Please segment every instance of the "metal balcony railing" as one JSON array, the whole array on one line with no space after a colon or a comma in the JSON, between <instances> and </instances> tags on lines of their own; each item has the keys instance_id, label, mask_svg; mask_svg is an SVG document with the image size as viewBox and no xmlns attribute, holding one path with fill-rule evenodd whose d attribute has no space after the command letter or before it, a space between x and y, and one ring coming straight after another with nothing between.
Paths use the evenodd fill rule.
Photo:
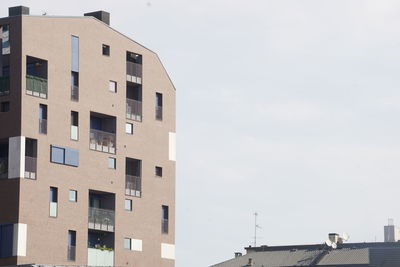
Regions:
<instances>
[{"instance_id":1,"label":"metal balcony railing","mask_svg":"<svg viewBox=\"0 0 400 267\"><path fill-rule=\"evenodd\" d=\"M169 226L169 220L167 219L162 219L161 222L161 230L163 234L168 234Z\"/></svg>"},{"instance_id":2,"label":"metal balcony railing","mask_svg":"<svg viewBox=\"0 0 400 267\"><path fill-rule=\"evenodd\" d=\"M8 177L8 157L4 157L0 158L0 179L7 179Z\"/></svg>"},{"instance_id":3,"label":"metal balcony railing","mask_svg":"<svg viewBox=\"0 0 400 267\"><path fill-rule=\"evenodd\" d=\"M37 158L26 156L25 157L25 178L32 179L36 179L37 167Z\"/></svg>"},{"instance_id":4,"label":"metal balcony railing","mask_svg":"<svg viewBox=\"0 0 400 267\"><path fill-rule=\"evenodd\" d=\"M47 134L47 120L45 119L39 119L39 133L43 134Z\"/></svg>"},{"instance_id":5,"label":"metal balcony railing","mask_svg":"<svg viewBox=\"0 0 400 267\"><path fill-rule=\"evenodd\" d=\"M156 119L158 120L162 120L163 118L163 110L162 106L156 106L155 109Z\"/></svg>"},{"instance_id":6,"label":"metal balcony railing","mask_svg":"<svg viewBox=\"0 0 400 267\"><path fill-rule=\"evenodd\" d=\"M48 88L47 79L40 78L35 76L27 75L26 78L26 86L27 94L43 98L47 98L47 94Z\"/></svg>"},{"instance_id":7,"label":"metal balcony railing","mask_svg":"<svg viewBox=\"0 0 400 267\"><path fill-rule=\"evenodd\" d=\"M79 87L77 86L71 86L71 100L74 101L79 101Z\"/></svg>"},{"instance_id":8,"label":"metal balcony railing","mask_svg":"<svg viewBox=\"0 0 400 267\"><path fill-rule=\"evenodd\" d=\"M136 77L142 77L142 65L137 63L129 62L128 60L127 65L127 75L133 76Z\"/></svg>"},{"instance_id":9,"label":"metal balcony railing","mask_svg":"<svg viewBox=\"0 0 400 267\"><path fill-rule=\"evenodd\" d=\"M140 197L141 197L142 190L141 177L129 175L126 175L126 187L125 185L126 190L126 194L131 196Z\"/></svg>"},{"instance_id":10,"label":"metal balcony railing","mask_svg":"<svg viewBox=\"0 0 400 267\"><path fill-rule=\"evenodd\" d=\"M0 77L0 96L4 95L8 95L10 90L10 77L8 76L4 76Z\"/></svg>"},{"instance_id":11,"label":"metal balcony railing","mask_svg":"<svg viewBox=\"0 0 400 267\"><path fill-rule=\"evenodd\" d=\"M109 153L115 154L116 150L116 135L113 133L106 132L99 130L91 129L90 132L90 149L93 150Z\"/></svg>"},{"instance_id":12,"label":"metal balcony railing","mask_svg":"<svg viewBox=\"0 0 400 267\"><path fill-rule=\"evenodd\" d=\"M67 255L67 260L70 261L75 261L76 257L76 247L74 246L68 246Z\"/></svg>"},{"instance_id":13,"label":"metal balcony railing","mask_svg":"<svg viewBox=\"0 0 400 267\"><path fill-rule=\"evenodd\" d=\"M103 231L114 232L115 220L115 212L112 210L103 209L90 207L89 210L89 229L99 230Z\"/></svg>"},{"instance_id":14,"label":"metal balcony railing","mask_svg":"<svg viewBox=\"0 0 400 267\"><path fill-rule=\"evenodd\" d=\"M126 99L126 116L129 120L130 119L138 121L142 121L142 102L140 101L135 100L131 99Z\"/></svg>"}]
</instances>

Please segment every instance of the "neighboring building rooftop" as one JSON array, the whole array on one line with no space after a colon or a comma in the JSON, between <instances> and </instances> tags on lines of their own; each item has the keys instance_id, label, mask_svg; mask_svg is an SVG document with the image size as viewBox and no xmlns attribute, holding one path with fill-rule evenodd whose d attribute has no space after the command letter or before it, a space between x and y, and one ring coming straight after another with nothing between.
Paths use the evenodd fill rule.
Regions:
<instances>
[{"instance_id":1,"label":"neighboring building rooftop","mask_svg":"<svg viewBox=\"0 0 400 267\"><path fill-rule=\"evenodd\" d=\"M218 264L212 265L212 267L245 267L249 266L256 267L280 267L303 266L322 266L328 267L340 266L353 267L375 266L396 267L400 266L400 243L354 243L338 244L338 249L333 249L323 244L290 246L272 246L246 247L247 254L242 256L239 255L234 258Z\"/></svg>"}]
</instances>

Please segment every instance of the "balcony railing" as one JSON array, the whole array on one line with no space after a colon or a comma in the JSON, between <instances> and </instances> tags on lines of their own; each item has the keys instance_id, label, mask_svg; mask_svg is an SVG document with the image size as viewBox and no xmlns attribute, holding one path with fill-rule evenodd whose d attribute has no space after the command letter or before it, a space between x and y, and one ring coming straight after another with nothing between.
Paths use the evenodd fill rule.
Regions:
<instances>
[{"instance_id":1,"label":"balcony railing","mask_svg":"<svg viewBox=\"0 0 400 267\"><path fill-rule=\"evenodd\" d=\"M77 86L71 86L71 100L74 101L79 101L79 87Z\"/></svg>"},{"instance_id":2,"label":"balcony railing","mask_svg":"<svg viewBox=\"0 0 400 267\"><path fill-rule=\"evenodd\" d=\"M47 98L47 90L48 88L47 79L40 78L35 76L27 75L26 78L26 91L28 95L32 95L37 97L46 98Z\"/></svg>"},{"instance_id":3,"label":"balcony railing","mask_svg":"<svg viewBox=\"0 0 400 267\"><path fill-rule=\"evenodd\" d=\"M141 197L142 186L141 183L141 177L136 176L126 175L126 187L125 185L126 191L126 195L128 195L137 197Z\"/></svg>"},{"instance_id":4,"label":"balcony railing","mask_svg":"<svg viewBox=\"0 0 400 267\"><path fill-rule=\"evenodd\" d=\"M140 101L135 100L131 99L126 99L126 118L138 121L142 121L142 102Z\"/></svg>"},{"instance_id":5,"label":"balcony railing","mask_svg":"<svg viewBox=\"0 0 400 267\"><path fill-rule=\"evenodd\" d=\"M113 210L111 210L96 208L90 207L89 210L89 229L99 230L103 231L114 232L115 218L115 214Z\"/></svg>"},{"instance_id":6,"label":"balcony railing","mask_svg":"<svg viewBox=\"0 0 400 267\"><path fill-rule=\"evenodd\" d=\"M36 179L37 165L37 158L26 156L25 157L25 178L30 179Z\"/></svg>"},{"instance_id":7,"label":"balcony railing","mask_svg":"<svg viewBox=\"0 0 400 267\"><path fill-rule=\"evenodd\" d=\"M113 133L106 132L98 130L92 129L90 131L90 149L93 150L109 153L115 154L116 150L116 135Z\"/></svg>"},{"instance_id":8,"label":"balcony railing","mask_svg":"<svg viewBox=\"0 0 400 267\"><path fill-rule=\"evenodd\" d=\"M142 82L142 65L140 64L135 63L131 62L127 62L127 80L134 83L141 84Z\"/></svg>"},{"instance_id":9,"label":"balcony railing","mask_svg":"<svg viewBox=\"0 0 400 267\"><path fill-rule=\"evenodd\" d=\"M0 158L0 179L7 179L8 177L8 157L4 157Z\"/></svg>"},{"instance_id":10,"label":"balcony railing","mask_svg":"<svg viewBox=\"0 0 400 267\"><path fill-rule=\"evenodd\" d=\"M45 119L39 119L39 133L43 134L47 134L47 120Z\"/></svg>"},{"instance_id":11,"label":"balcony railing","mask_svg":"<svg viewBox=\"0 0 400 267\"><path fill-rule=\"evenodd\" d=\"M68 246L67 255L67 260L70 261L75 261L76 257L76 247L74 246Z\"/></svg>"},{"instance_id":12,"label":"balcony railing","mask_svg":"<svg viewBox=\"0 0 400 267\"><path fill-rule=\"evenodd\" d=\"M163 234L168 234L168 230L169 230L168 228L169 224L169 220L167 219L162 219L161 222L161 230Z\"/></svg>"},{"instance_id":13,"label":"balcony railing","mask_svg":"<svg viewBox=\"0 0 400 267\"><path fill-rule=\"evenodd\" d=\"M163 118L163 111L162 106L156 106L155 109L156 119L158 120L162 120Z\"/></svg>"},{"instance_id":14,"label":"balcony railing","mask_svg":"<svg viewBox=\"0 0 400 267\"><path fill-rule=\"evenodd\" d=\"M0 77L0 96L4 95L8 95L10 90L10 77L6 76L2 76L4 77Z\"/></svg>"}]
</instances>

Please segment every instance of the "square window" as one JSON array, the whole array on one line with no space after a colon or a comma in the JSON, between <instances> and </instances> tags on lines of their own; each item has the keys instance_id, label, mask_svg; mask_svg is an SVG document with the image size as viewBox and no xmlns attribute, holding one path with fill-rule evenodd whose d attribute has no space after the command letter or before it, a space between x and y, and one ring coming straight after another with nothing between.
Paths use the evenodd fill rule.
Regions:
<instances>
[{"instance_id":1,"label":"square window","mask_svg":"<svg viewBox=\"0 0 400 267\"><path fill-rule=\"evenodd\" d=\"M106 56L109 56L110 54L110 46L108 45L103 44L102 47L102 54Z\"/></svg>"},{"instance_id":2,"label":"square window","mask_svg":"<svg viewBox=\"0 0 400 267\"><path fill-rule=\"evenodd\" d=\"M156 166L155 169L155 175L158 177L162 177L162 167Z\"/></svg>"},{"instance_id":3,"label":"square window","mask_svg":"<svg viewBox=\"0 0 400 267\"><path fill-rule=\"evenodd\" d=\"M111 169L116 169L116 158L109 157L108 160L108 168Z\"/></svg>"},{"instance_id":4,"label":"square window","mask_svg":"<svg viewBox=\"0 0 400 267\"><path fill-rule=\"evenodd\" d=\"M126 123L126 125L125 130L127 134L133 134L133 124L131 123Z\"/></svg>"},{"instance_id":5,"label":"square window","mask_svg":"<svg viewBox=\"0 0 400 267\"><path fill-rule=\"evenodd\" d=\"M132 211L132 200L128 199L125 199L125 210L130 211Z\"/></svg>"},{"instance_id":6,"label":"square window","mask_svg":"<svg viewBox=\"0 0 400 267\"><path fill-rule=\"evenodd\" d=\"M75 190L69 190L69 201L73 202L77 202L77 191Z\"/></svg>"},{"instance_id":7,"label":"square window","mask_svg":"<svg viewBox=\"0 0 400 267\"><path fill-rule=\"evenodd\" d=\"M113 81L109 81L109 91L115 93L117 92L117 82Z\"/></svg>"},{"instance_id":8,"label":"square window","mask_svg":"<svg viewBox=\"0 0 400 267\"><path fill-rule=\"evenodd\" d=\"M124 238L124 249L129 250L131 250L131 239L129 238Z\"/></svg>"},{"instance_id":9,"label":"square window","mask_svg":"<svg viewBox=\"0 0 400 267\"><path fill-rule=\"evenodd\" d=\"M58 147L54 146L51 146L51 162L57 163L64 164L65 154L65 149L63 148Z\"/></svg>"},{"instance_id":10,"label":"square window","mask_svg":"<svg viewBox=\"0 0 400 267\"><path fill-rule=\"evenodd\" d=\"M10 102L6 101L8 102L1 102L0 108L0 112L9 112L10 108Z\"/></svg>"}]
</instances>

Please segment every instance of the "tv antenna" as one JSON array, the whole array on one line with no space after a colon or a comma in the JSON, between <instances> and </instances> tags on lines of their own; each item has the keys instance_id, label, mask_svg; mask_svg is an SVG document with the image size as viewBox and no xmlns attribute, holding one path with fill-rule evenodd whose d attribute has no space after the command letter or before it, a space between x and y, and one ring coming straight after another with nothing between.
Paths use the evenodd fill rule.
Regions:
<instances>
[{"instance_id":1,"label":"tv antenna","mask_svg":"<svg viewBox=\"0 0 400 267\"><path fill-rule=\"evenodd\" d=\"M261 229L261 225L260 227L257 223L257 219L258 213L256 212L253 214L255 218L254 231L254 247L258 246L257 245L257 229Z\"/></svg>"}]
</instances>

